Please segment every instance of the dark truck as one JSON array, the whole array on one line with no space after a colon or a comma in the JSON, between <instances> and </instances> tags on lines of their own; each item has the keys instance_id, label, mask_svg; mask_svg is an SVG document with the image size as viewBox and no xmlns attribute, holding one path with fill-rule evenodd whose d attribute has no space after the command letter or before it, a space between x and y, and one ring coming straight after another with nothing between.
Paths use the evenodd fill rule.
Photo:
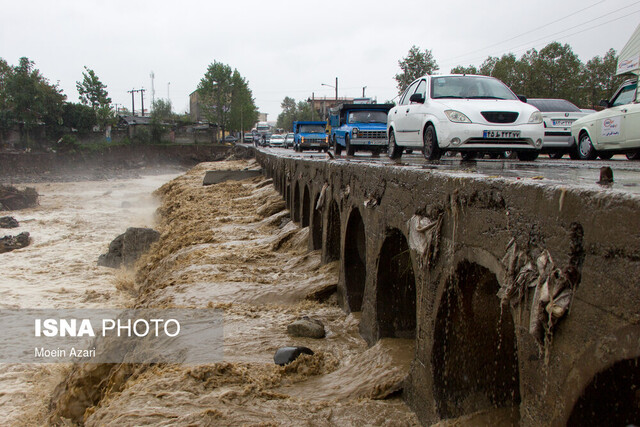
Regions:
<instances>
[{"instance_id":1,"label":"dark truck","mask_svg":"<svg viewBox=\"0 0 640 427\"><path fill-rule=\"evenodd\" d=\"M302 152L306 149L316 149L319 151L328 151L329 146L328 141L328 137L326 133L326 122L322 121L293 121L294 143L294 150Z\"/></svg>"},{"instance_id":2,"label":"dark truck","mask_svg":"<svg viewBox=\"0 0 640 427\"><path fill-rule=\"evenodd\" d=\"M330 109L329 123L331 127L331 141L336 155L340 155L344 148L350 157L358 150L370 151L375 155L386 149L388 143L386 134L387 124L387 114L394 104L362 104L346 103Z\"/></svg>"}]
</instances>

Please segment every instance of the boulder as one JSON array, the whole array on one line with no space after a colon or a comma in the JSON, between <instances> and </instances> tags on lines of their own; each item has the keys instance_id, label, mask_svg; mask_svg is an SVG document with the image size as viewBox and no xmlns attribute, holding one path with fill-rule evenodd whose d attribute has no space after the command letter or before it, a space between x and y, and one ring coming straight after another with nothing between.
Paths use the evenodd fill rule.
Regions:
<instances>
[{"instance_id":1,"label":"boulder","mask_svg":"<svg viewBox=\"0 0 640 427\"><path fill-rule=\"evenodd\" d=\"M98 265L113 268L118 268L122 265L127 266L132 266L140 256L149 249L152 243L159 239L161 233L149 228L132 228L127 228L126 232L118 236L110 243L108 252L101 255L98 260Z\"/></svg>"},{"instance_id":2,"label":"boulder","mask_svg":"<svg viewBox=\"0 0 640 427\"><path fill-rule=\"evenodd\" d=\"M287 326L287 333L292 336L297 337L305 337L319 339L325 337L325 329L323 324L321 321L305 316L297 320Z\"/></svg>"},{"instance_id":3,"label":"boulder","mask_svg":"<svg viewBox=\"0 0 640 427\"><path fill-rule=\"evenodd\" d=\"M0 185L0 211L7 210L14 210L23 209L35 206L38 204L38 194L34 188L29 187L19 191L16 187Z\"/></svg>"},{"instance_id":4,"label":"boulder","mask_svg":"<svg viewBox=\"0 0 640 427\"><path fill-rule=\"evenodd\" d=\"M0 238L0 253L12 251L16 249L20 249L29 245L31 241L29 232L24 232L14 236L10 236L10 235Z\"/></svg>"},{"instance_id":5,"label":"boulder","mask_svg":"<svg viewBox=\"0 0 640 427\"><path fill-rule=\"evenodd\" d=\"M19 227L19 223L15 218L8 216L4 216L6 217L0 217L0 228L15 228Z\"/></svg>"},{"instance_id":6,"label":"boulder","mask_svg":"<svg viewBox=\"0 0 640 427\"><path fill-rule=\"evenodd\" d=\"M287 347L279 348L276 352L274 356L274 362L278 365L285 365L292 362L299 356L302 354L307 354L312 355L315 353L310 349L306 347L298 346L296 347Z\"/></svg>"}]
</instances>

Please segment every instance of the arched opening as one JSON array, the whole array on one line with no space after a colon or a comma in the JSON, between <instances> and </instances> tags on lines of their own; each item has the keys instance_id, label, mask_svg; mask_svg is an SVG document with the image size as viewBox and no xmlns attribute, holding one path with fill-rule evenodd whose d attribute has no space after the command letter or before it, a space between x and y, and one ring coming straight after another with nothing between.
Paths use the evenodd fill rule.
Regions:
<instances>
[{"instance_id":1,"label":"arched opening","mask_svg":"<svg viewBox=\"0 0 640 427\"><path fill-rule=\"evenodd\" d=\"M285 188L285 203L287 208L291 210L291 188L289 183L286 183Z\"/></svg>"},{"instance_id":2,"label":"arched opening","mask_svg":"<svg viewBox=\"0 0 640 427\"><path fill-rule=\"evenodd\" d=\"M294 189L293 198L292 209L291 207L293 221L298 224L300 223L300 205L301 207L300 198L300 187L298 182L296 181Z\"/></svg>"},{"instance_id":3,"label":"arched opening","mask_svg":"<svg viewBox=\"0 0 640 427\"><path fill-rule=\"evenodd\" d=\"M326 249L326 262L332 262L340 259L340 213L338 205L336 201L332 199L329 209Z\"/></svg>"},{"instance_id":4,"label":"arched opening","mask_svg":"<svg viewBox=\"0 0 640 427\"><path fill-rule=\"evenodd\" d=\"M310 206L310 194L309 187L305 184L303 197L302 201L301 224L302 227L308 227L310 224L310 217L311 213Z\"/></svg>"},{"instance_id":5,"label":"arched opening","mask_svg":"<svg viewBox=\"0 0 640 427\"><path fill-rule=\"evenodd\" d=\"M453 276L448 279L439 306L435 327L432 362L434 371L434 393L439 414L443 418L451 418L487 409L516 407L520 402L518 358L514 323L508 307L501 307L500 299L496 295L499 285L495 274L483 266L463 260L457 267Z\"/></svg>"},{"instance_id":6,"label":"arched opening","mask_svg":"<svg viewBox=\"0 0 640 427\"><path fill-rule=\"evenodd\" d=\"M322 216L322 212L321 208L317 208L319 197L320 194L316 195L312 209L313 209L312 234L312 250L322 250L322 235L323 229Z\"/></svg>"},{"instance_id":7,"label":"arched opening","mask_svg":"<svg viewBox=\"0 0 640 427\"><path fill-rule=\"evenodd\" d=\"M596 375L575 404L567 424L568 426L603 425L619 426L640 425L640 371L639 358L620 361L609 368L600 372Z\"/></svg>"},{"instance_id":8,"label":"arched opening","mask_svg":"<svg viewBox=\"0 0 640 427\"><path fill-rule=\"evenodd\" d=\"M388 233L380 251L377 275L377 318L379 330L379 338L387 337L408 338L414 338L416 326L416 287L413 266L406 239L400 230L394 229Z\"/></svg>"},{"instance_id":9,"label":"arched opening","mask_svg":"<svg viewBox=\"0 0 640 427\"><path fill-rule=\"evenodd\" d=\"M348 221L345 236L345 243L344 266L347 301L350 311L355 312L361 311L362 302L365 288L366 272L366 243L364 223L358 209L354 209L351 213Z\"/></svg>"}]
</instances>

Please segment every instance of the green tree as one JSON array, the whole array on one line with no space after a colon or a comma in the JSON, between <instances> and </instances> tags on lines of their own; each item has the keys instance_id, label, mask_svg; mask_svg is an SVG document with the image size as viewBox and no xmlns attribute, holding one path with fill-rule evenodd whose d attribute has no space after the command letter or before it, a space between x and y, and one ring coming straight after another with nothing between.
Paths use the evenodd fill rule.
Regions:
<instances>
[{"instance_id":1,"label":"green tree","mask_svg":"<svg viewBox=\"0 0 640 427\"><path fill-rule=\"evenodd\" d=\"M4 101L0 101L4 103L8 109L6 115L8 126L19 125L23 139L29 145L31 131L44 123L46 131L53 133L57 132L62 124L63 105L66 97L57 86L49 84L48 80L42 76L38 70L34 68L34 63L24 56L19 62L18 66L6 68L5 63L1 65L5 70L3 74L4 84Z\"/></svg>"},{"instance_id":2,"label":"green tree","mask_svg":"<svg viewBox=\"0 0 640 427\"><path fill-rule=\"evenodd\" d=\"M154 101L152 105L152 109L151 116L152 120L156 120L159 122L167 122L172 121L173 117L172 106L170 100L161 99L161 98Z\"/></svg>"},{"instance_id":3,"label":"green tree","mask_svg":"<svg viewBox=\"0 0 640 427\"><path fill-rule=\"evenodd\" d=\"M232 77L232 98L230 112L230 121L229 125L231 130L243 132L248 129L252 128L253 124L257 122L259 114L257 108L247 81L240 74L237 70L234 70Z\"/></svg>"},{"instance_id":4,"label":"green tree","mask_svg":"<svg viewBox=\"0 0 640 427\"><path fill-rule=\"evenodd\" d=\"M531 78L533 85L531 92L537 97L566 99L578 104L580 103L580 93L582 69L583 65L577 56L568 44L562 45L557 42L552 42L546 46L533 58L532 63L533 68Z\"/></svg>"},{"instance_id":5,"label":"green tree","mask_svg":"<svg viewBox=\"0 0 640 427\"><path fill-rule=\"evenodd\" d=\"M76 87L78 91L81 102L85 105L89 105L96 113L97 118L100 125L104 126L113 119L114 113L111 107L111 99L108 95L107 86L102 83L93 70L85 66L83 74L83 81L76 81Z\"/></svg>"},{"instance_id":6,"label":"green tree","mask_svg":"<svg viewBox=\"0 0 640 427\"><path fill-rule=\"evenodd\" d=\"M457 66L450 71L451 74L471 74L473 75L480 74L478 70L475 66L471 65L467 67L461 66Z\"/></svg>"},{"instance_id":7,"label":"green tree","mask_svg":"<svg viewBox=\"0 0 640 427\"><path fill-rule=\"evenodd\" d=\"M81 133L85 133L90 132L97 122L96 112L89 106L78 103L64 103L62 118L64 126L69 129L75 129Z\"/></svg>"},{"instance_id":8,"label":"green tree","mask_svg":"<svg viewBox=\"0 0 640 427\"><path fill-rule=\"evenodd\" d=\"M296 116L297 110L297 105L295 99L286 96L281 103L281 107L282 111L278 116L276 124L276 127L281 129L292 130L292 124Z\"/></svg>"},{"instance_id":9,"label":"green tree","mask_svg":"<svg viewBox=\"0 0 640 427\"><path fill-rule=\"evenodd\" d=\"M613 92L623 81L625 77L616 76L617 62L617 55L615 49L610 49L603 57L597 56L588 61L584 69L582 78L583 84L583 99L584 105L594 108L599 105L599 101L603 99L609 99Z\"/></svg>"},{"instance_id":10,"label":"green tree","mask_svg":"<svg viewBox=\"0 0 640 427\"><path fill-rule=\"evenodd\" d=\"M198 91L204 116L211 123L218 124L224 136L226 129L238 130L257 121L258 113L251 92L246 81L237 70L232 70L229 65L216 61L208 66L207 71L198 86Z\"/></svg>"},{"instance_id":11,"label":"green tree","mask_svg":"<svg viewBox=\"0 0 640 427\"><path fill-rule=\"evenodd\" d=\"M432 74L440 68L433 57L431 50L427 49L423 52L415 44L409 51L406 57L399 61L398 62L401 72L395 75L395 81L396 80L399 93L403 92L410 83L419 77L426 74Z\"/></svg>"}]
</instances>

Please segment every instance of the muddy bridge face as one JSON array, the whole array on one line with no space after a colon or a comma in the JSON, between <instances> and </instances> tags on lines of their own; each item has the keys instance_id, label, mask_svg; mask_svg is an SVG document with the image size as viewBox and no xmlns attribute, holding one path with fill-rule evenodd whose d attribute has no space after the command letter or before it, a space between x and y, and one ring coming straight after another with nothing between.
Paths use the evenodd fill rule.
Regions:
<instances>
[{"instance_id":1,"label":"muddy bridge face","mask_svg":"<svg viewBox=\"0 0 640 427\"><path fill-rule=\"evenodd\" d=\"M415 354L402 396L425 424L501 407L515 414L521 426L562 425L624 425L638 420L640 413L640 286L640 197L625 194L553 187L530 181L526 183L491 178L477 179L407 167L305 159L291 159L257 152L257 159L286 201L294 221L310 229L309 250L321 250L324 262L340 261L338 300L346 312L361 312L360 332L370 345L385 337L415 339Z\"/></svg>"}]
</instances>

